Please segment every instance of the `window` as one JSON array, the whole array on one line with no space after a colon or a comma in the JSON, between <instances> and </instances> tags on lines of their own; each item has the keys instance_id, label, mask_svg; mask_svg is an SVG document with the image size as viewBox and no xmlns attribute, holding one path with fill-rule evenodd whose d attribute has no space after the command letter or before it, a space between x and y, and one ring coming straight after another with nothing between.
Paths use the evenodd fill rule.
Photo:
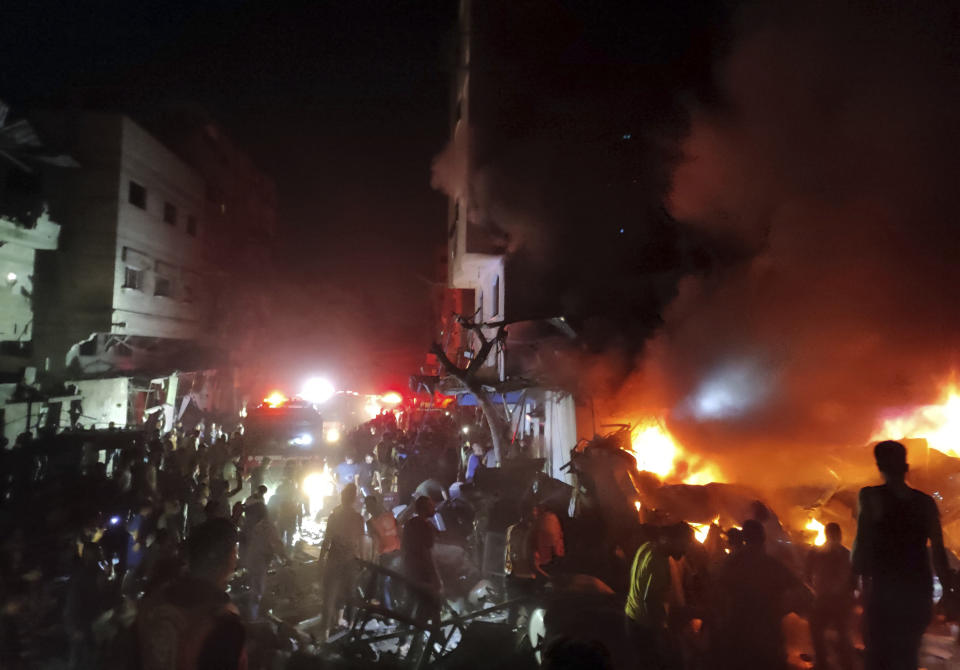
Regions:
<instances>
[{"instance_id":1,"label":"window","mask_svg":"<svg viewBox=\"0 0 960 670\"><path fill-rule=\"evenodd\" d=\"M197 221L195 216L188 216L187 220L186 231L189 235L193 236L197 236Z\"/></svg>"},{"instance_id":2,"label":"window","mask_svg":"<svg viewBox=\"0 0 960 670\"><path fill-rule=\"evenodd\" d=\"M146 209L147 205L147 192L145 187L138 183L132 180L129 181L128 199L129 203L141 209Z\"/></svg>"},{"instance_id":3,"label":"window","mask_svg":"<svg viewBox=\"0 0 960 670\"><path fill-rule=\"evenodd\" d=\"M143 285L144 273L143 271L129 266L125 266L125 270L123 288L137 290L142 290Z\"/></svg>"},{"instance_id":4,"label":"window","mask_svg":"<svg viewBox=\"0 0 960 670\"><path fill-rule=\"evenodd\" d=\"M181 275L180 285L179 289L180 299L186 303L192 303L196 301L196 288L199 284L199 276L194 272L188 270L184 270Z\"/></svg>"},{"instance_id":5,"label":"window","mask_svg":"<svg viewBox=\"0 0 960 670\"><path fill-rule=\"evenodd\" d=\"M172 225L176 225L177 217L177 210L176 206L166 201L164 205L163 219L165 223Z\"/></svg>"},{"instance_id":6,"label":"window","mask_svg":"<svg viewBox=\"0 0 960 670\"><path fill-rule=\"evenodd\" d=\"M154 294L155 296L170 297L172 293L172 284L169 278L160 276L156 276Z\"/></svg>"},{"instance_id":7,"label":"window","mask_svg":"<svg viewBox=\"0 0 960 670\"><path fill-rule=\"evenodd\" d=\"M500 278L498 274L493 282L492 293L492 297L491 316L497 316L500 312Z\"/></svg>"}]
</instances>

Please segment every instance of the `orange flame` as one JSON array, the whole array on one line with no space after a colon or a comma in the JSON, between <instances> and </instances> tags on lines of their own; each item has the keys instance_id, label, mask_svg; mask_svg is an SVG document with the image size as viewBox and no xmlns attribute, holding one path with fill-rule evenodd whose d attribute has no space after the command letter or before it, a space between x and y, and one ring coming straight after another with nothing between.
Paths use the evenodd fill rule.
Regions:
<instances>
[{"instance_id":1,"label":"orange flame","mask_svg":"<svg viewBox=\"0 0 960 670\"><path fill-rule=\"evenodd\" d=\"M694 530L695 539L701 544L705 542L708 536L711 526L719 523L719 514L714 520L708 523L690 523Z\"/></svg>"},{"instance_id":2,"label":"orange flame","mask_svg":"<svg viewBox=\"0 0 960 670\"><path fill-rule=\"evenodd\" d=\"M667 429L658 421L648 421L641 424L631 443L631 451L636 461L638 470L650 472L663 479L679 479L685 484L700 485L722 480L720 473L715 467L689 455L676 441ZM677 464L684 460L689 468L682 476L677 470Z\"/></svg>"},{"instance_id":3,"label":"orange flame","mask_svg":"<svg viewBox=\"0 0 960 670\"><path fill-rule=\"evenodd\" d=\"M650 424L641 428L632 441L632 451L637 463L637 468L642 471L650 472L664 479L673 472L678 454L678 448L671 435L660 424Z\"/></svg>"},{"instance_id":4,"label":"orange flame","mask_svg":"<svg viewBox=\"0 0 960 670\"><path fill-rule=\"evenodd\" d=\"M944 386L942 404L921 406L902 416L885 420L880 431L873 436L872 440L913 438L926 440L929 447L952 457L960 457L960 389L952 382Z\"/></svg>"},{"instance_id":5,"label":"orange flame","mask_svg":"<svg viewBox=\"0 0 960 670\"><path fill-rule=\"evenodd\" d=\"M813 543L816 546L822 546L826 543L825 526L816 519L811 518L804 528L807 530L816 533L816 537L814 538Z\"/></svg>"}]
</instances>

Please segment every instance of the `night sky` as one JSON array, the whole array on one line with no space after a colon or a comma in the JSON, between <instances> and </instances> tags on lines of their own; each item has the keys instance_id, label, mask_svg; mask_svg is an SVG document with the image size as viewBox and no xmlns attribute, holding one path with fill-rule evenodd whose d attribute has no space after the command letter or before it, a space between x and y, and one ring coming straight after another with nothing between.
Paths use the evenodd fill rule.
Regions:
<instances>
[{"instance_id":1,"label":"night sky","mask_svg":"<svg viewBox=\"0 0 960 670\"><path fill-rule=\"evenodd\" d=\"M228 1L179 2L169 1L133 3L5 2L0 30L0 96L18 110L93 88L119 91L125 99L148 106L151 101L200 103L277 183L281 237L278 254L276 347L263 360L277 370L278 382L294 379L309 368L337 376L343 383L360 386L401 384L415 370L429 344L431 331L430 284L436 275L436 247L444 241L445 197L430 188L430 162L448 137L448 75L443 70L444 52L457 12L453 1L260 3Z\"/></svg>"},{"instance_id":2,"label":"night sky","mask_svg":"<svg viewBox=\"0 0 960 670\"><path fill-rule=\"evenodd\" d=\"M273 343L256 363L271 371L266 383L293 387L305 373L325 373L343 385L364 389L404 386L423 360L434 332L431 296L445 239L446 198L431 186L431 162L449 141L450 60L457 9L456 1L255 3L218 0L206 2L76 3L5 3L0 30L0 97L22 110L62 101L122 99L128 109L190 102L204 107L278 184L280 237L276 275L263 277L273 291ZM500 18L524 65L504 71L503 86L483 103L493 110L482 172L495 188L486 204L500 215L495 224L516 235L515 219L549 246L529 242L517 251L515 282L537 289L530 297L575 318L599 349L638 350L655 325L683 263L673 226L662 205L687 122L686 103L708 97L731 3L716 0L634 3L620 7L587 0L488 1L487 10Z\"/></svg>"}]
</instances>

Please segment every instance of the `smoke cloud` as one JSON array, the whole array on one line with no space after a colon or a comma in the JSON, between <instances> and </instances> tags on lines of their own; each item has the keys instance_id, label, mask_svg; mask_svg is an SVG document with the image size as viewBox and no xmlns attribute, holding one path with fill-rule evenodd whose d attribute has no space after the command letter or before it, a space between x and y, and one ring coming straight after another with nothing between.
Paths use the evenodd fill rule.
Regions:
<instances>
[{"instance_id":1,"label":"smoke cloud","mask_svg":"<svg viewBox=\"0 0 960 670\"><path fill-rule=\"evenodd\" d=\"M630 397L652 407L668 408L670 428L693 449L729 454L731 446L757 446L797 464L822 445L863 449L884 409L936 401L939 385L956 366L960 332L960 187L960 86L958 13L936 3L852 3L765 4L740 16L737 39L719 72L721 103L697 108L668 199L671 214L720 248L736 248L735 261L713 263L708 271L684 279L657 335L649 342Z\"/></svg>"},{"instance_id":2,"label":"smoke cloud","mask_svg":"<svg viewBox=\"0 0 960 670\"><path fill-rule=\"evenodd\" d=\"M469 161L469 140L470 130L462 124L446 146L434 157L431 167L431 187L444 193L451 198L457 198L468 192Z\"/></svg>"}]
</instances>

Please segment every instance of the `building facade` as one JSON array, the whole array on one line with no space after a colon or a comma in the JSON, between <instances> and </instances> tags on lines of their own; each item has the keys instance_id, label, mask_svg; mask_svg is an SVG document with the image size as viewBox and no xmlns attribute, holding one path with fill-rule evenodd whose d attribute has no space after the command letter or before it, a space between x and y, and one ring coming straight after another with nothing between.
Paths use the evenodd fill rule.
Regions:
<instances>
[{"instance_id":1,"label":"building facade","mask_svg":"<svg viewBox=\"0 0 960 670\"><path fill-rule=\"evenodd\" d=\"M167 359L191 358L210 338L204 319L209 303L203 279L202 244L205 187L202 178L165 146L130 119L119 114L85 112L48 114L37 117L45 132L67 148L80 164L77 170L61 172L50 190L51 209L64 223L59 249L39 254L41 283L37 293L37 358L45 372L88 376L171 366Z\"/></svg>"},{"instance_id":2,"label":"building facade","mask_svg":"<svg viewBox=\"0 0 960 670\"><path fill-rule=\"evenodd\" d=\"M0 102L0 132L4 147L14 147L0 162L0 413L5 441L11 445L19 435L79 424L86 428L131 425L162 418L158 425L228 417L236 401L235 376L226 353L230 324L224 324L222 289L257 262L250 249L262 253L271 246L251 231L255 229L272 239L275 224L273 187L232 144L225 155L222 143L206 141L206 151L174 152L172 146L124 114L61 109L34 113L30 119L4 125L7 110ZM55 156L45 145L66 153Z\"/></svg>"},{"instance_id":3,"label":"building facade","mask_svg":"<svg viewBox=\"0 0 960 670\"><path fill-rule=\"evenodd\" d=\"M461 0L458 14L456 50L454 54L450 114L450 152L456 165L456 175L448 181L449 201L447 221L447 294L442 302L439 328L442 345L450 360L466 365L471 352L479 348L476 336L460 327L452 316L456 307L467 311L458 313L476 323L487 324L483 334L492 338L500 323L511 324L505 345L493 347L481 372L484 382L504 390L494 401L504 403L514 425L512 432L518 440L526 438L532 446L532 456L544 458L546 473L563 480L569 476L560 470L578 440L576 404L572 395L561 389L546 388L533 380L540 376L535 359L524 355L516 356L511 353L532 347L530 342L511 346L512 333L540 332L537 327L525 327L523 321L542 318L545 307L525 293L539 293L539 287L530 287L513 268L507 238L485 212L477 188L475 171L484 158L487 125L499 123L492 111L498 108L501 91L498 83L510 63L500 47L504 40L487 4ZM477 401L461 393L460 404L472 404Z\"/></svg>"},{"instance_id":4,"label":"building facade","mask_svg":"<svg viewBox=\"0 0 960 670\"><path fill-rule=\"evenodd\" d=\"M277 196L274 181L256 165L252 158L204 110L192 105L157 107L142 116L146 125L203 178L204 183L202 248L209 298L210 334L216 344L229 358L238 375L236 382L239 388L252 388L261 372L257 367L260 354L271 345L272 304L275 285L275 255L277 235Z\"/></svg>"}]
</instances>

